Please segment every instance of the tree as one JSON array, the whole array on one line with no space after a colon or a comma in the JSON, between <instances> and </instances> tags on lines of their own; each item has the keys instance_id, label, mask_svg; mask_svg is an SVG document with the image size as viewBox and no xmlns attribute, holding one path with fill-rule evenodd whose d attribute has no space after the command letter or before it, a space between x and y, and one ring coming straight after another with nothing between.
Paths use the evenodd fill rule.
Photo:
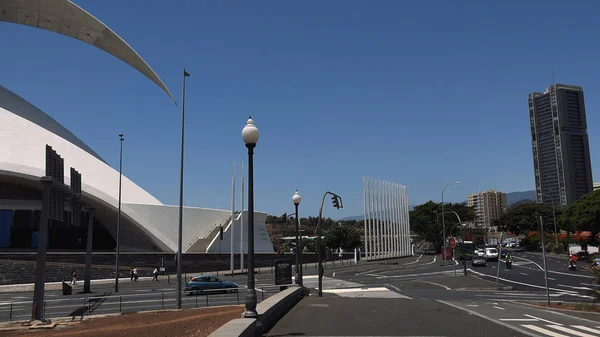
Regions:
<instances>
[{"instance_id":1,"label":"tree","mask_svg":"<svg viewBox=\"0 0 600 337\"><path fill-rule=\"evenodd\" d=\"M591 231L594 239L600 231L600 189L584 196L566 208L558 220L560 228L567 230L568 232L581 231Z\"/></svg>"},{"instance_id":2,"label":"tree","mask_svg":"<svg viewBox=\"0 0 600 337\"><path fill-rule=\"evenodd\" d=\"M361 245L361 240L360 233L357 229L347 226L335 226L326 232L325 237L325 243L326 247L334 249L341 248L345 250L351 250Z\"/></svg>"},{"instance_id":3,"label":"tree","mask_svg":"<svg viewBox=\"0 0 600 337\"><path fill-rule=\"evenodd\" d=\"M428 201L427 203L417 206L409 213L411 229L418 235L420 239L433 243L439 253L443 242L443 229L441 215L441 203L436 203L432 201ZM452 211L457 212L463 223L474 220L475 217L473 209L462 204L456 204L448 203L444 205L446 231L448 235L453 226L459 222L456 216Z\"/></svg>"},{"instance_id":4,"label":"tree","mask_svg":"<svg viewBox=\"0 0 600 337\"><path fill-rule=\"evenodd\" d=\"M525 203L517 206L509 208L506 212L501 215L500 218L495 220L494 224L502 231L509 231L518 235L520 234L539 229L539 214L543 217L545 230L553 232L554 230L552 225L553 217L553 210L551 205L539 203ZM557 213L556 216L558 220L560 213L560 209L556 208Z\"/></svg>"}]
</instances>

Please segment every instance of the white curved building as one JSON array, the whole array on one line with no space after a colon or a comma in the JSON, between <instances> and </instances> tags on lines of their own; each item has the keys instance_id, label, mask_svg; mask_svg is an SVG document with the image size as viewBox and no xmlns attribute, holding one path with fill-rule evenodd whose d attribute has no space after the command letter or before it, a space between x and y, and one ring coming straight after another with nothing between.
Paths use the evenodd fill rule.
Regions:
<instances>
[{"instance_id":1,"label":"white curved building","mask_svg":"<svg viewBox=\"0 0 600 337\"><path fill-rule=\"evenodd\" d=\"M69 167L74 168L82 174L82 188L84 200L95 207L94 250L101 249L112 250L115 246L118 199L119 172L111 167L96 153L72 133L42 111L0 85L0 248L26 249L36 247L32 240L39 227L42 186L38 179L45 174L45 146L49 145L64 158L65 182L70 182ZM125 251L158 251L173 252L177 250L178 206L165 205L131 180L123 176L122 192L121 249ZM229 252L229 238L231 227L231 211L201 208L185 207L183 217L183 252ZM70 216L65 216L65 222L53 221L50 226L49 249L66 250L85 250L86 222L83 227L76 227L69 223ZM273 252L273 247L265 228L266 213L255 212L255 252ZM240 214L234 219L235 251L240 251ZM224 227L224 240L220 246L218 243L220 225ZM64 211L69 212L68 201Z\"/></svg>"}]
</instances>

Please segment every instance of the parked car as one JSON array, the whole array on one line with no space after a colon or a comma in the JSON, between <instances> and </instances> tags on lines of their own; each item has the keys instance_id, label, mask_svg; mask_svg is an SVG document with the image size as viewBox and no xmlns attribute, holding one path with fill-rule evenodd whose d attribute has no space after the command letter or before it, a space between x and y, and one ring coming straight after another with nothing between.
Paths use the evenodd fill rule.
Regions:
<instances>
[{"instance_id":1,"label":"parked car","mask_svg":"<svg viewBox=\"0 0 600 337\"><path fill-rule=\"evenodd\" d=\"M498 261L499 256L498 251L496 248L486 248L485 251L485 259L488 261Z\"/></svg>"},{"instance_id":2,"label":"parked car","mask_svg":"<svg viewBox=\"0 0 600 337\"><path fill-rule=\"evenodd\" d=\"M223 280L220 279L215 276L194 276L189 279L187 283L184 291L188 293L188 295L198 294L200 292L211 290L222 290L225 292L237 292L238 286L235 282Z\"/></svg>"},{"instance_id":3,"label":"parked car","mask_svg":"<svg viewBox=\"0 0 600 337\"><path fill-rule=\"evenodd\" d=\"M474 256L471 263L473 267L480 266L487 266L487 263L485 258L480 256Z\"/></svg>"}]
</instances>

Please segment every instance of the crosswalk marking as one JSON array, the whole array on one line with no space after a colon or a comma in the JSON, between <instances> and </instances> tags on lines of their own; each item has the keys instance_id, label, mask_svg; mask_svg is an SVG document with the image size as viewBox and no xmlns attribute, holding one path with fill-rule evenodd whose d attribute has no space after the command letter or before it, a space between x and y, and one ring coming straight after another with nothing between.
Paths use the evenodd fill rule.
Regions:
<instances>
[{"instance_id":1,"label":"crosswalk marking","mask_svg":"<svg viewBox=\"0 0 600 337\"><path fill-rule=\"evenodd\" d=\"M548 336L555 337L569 337L569 336L557 333L554 332L535 325L521 325L524 327L537 332L544 334Z\"/></svg>"},{"instance_id":2,"label":"crosswalk marking","mask_svg":"<svg viewBox=\"0 0 600 337\"><path fill-rule=\"evenodd\" d=\"M582 337L597 337L597 335L593 335L581 332L562 326L551 325L547 325L547 327L549 327L567 333L577 336Z\"/></svg>"},{"instance_id":3,"label":"crosswalk marking","mask_svg":"<svg viewBox=\"0 0 600 337\"><path fill-rule=\"evenodd\" d=\"M573 325L572 327L582 330L598 334L599 336L600 334L600 330L598 330L584 326L578 325ZM599 326L598 328L600 328Z\"/></svg>"},{"instance_id":4,"label":"crosswalk marking","mask_svg":"<svg viewBox=\"0 0 600 337\"><path fill-rule=\"evenodd\" d=\"M559 326L563 326L562 325L561 323L558 323L544 319L527 314L524 314L524 316L532 318L548 323Z\"/></svg>"}]
</instances>

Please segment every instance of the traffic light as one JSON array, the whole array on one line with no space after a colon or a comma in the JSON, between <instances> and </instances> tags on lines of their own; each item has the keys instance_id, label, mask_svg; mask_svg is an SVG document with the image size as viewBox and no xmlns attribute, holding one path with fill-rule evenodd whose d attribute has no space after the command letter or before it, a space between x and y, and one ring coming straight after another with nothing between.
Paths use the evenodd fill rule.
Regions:
<instances>
[{"instance_id":1,"label":"traffic light","mask_svg":"<svg viewBox=\"0 0 600 337\"><path fill-rule=\"evenodd\" d=\"M335 196L332 196L332 200L333 206L334 207L338 209L340 208L339 200L337 195L333 195Z\"/></svg>"}]
</instances>

